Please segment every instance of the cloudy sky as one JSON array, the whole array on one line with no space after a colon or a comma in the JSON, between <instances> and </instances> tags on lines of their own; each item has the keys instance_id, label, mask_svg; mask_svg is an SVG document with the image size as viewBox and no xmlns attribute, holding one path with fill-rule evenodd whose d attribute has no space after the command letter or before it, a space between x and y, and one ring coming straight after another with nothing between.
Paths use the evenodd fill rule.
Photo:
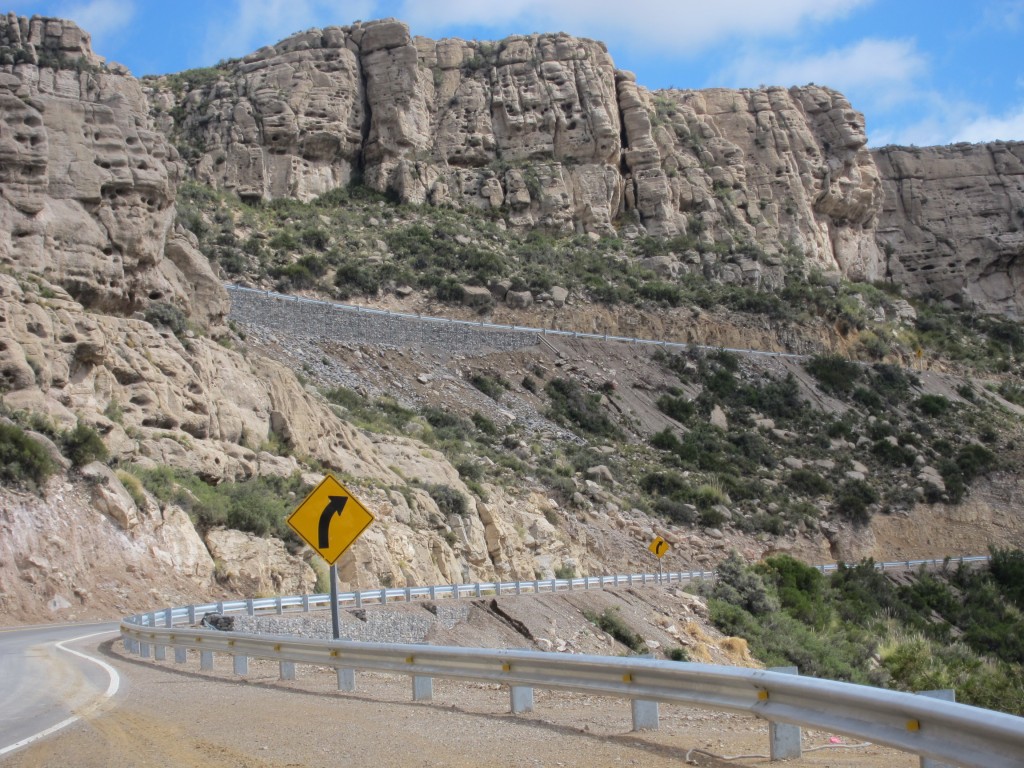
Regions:
<instances>
[{"instance_id":1,"label":"cloudy sky","mask_svg":"<svg viewBox=\"0 0 1024 768\"><path fill-rule=\"evenodd\" d=\"M95 52L126 65L136 75L174 72L240 56L303 29L392 16L407 21L415 35L493 40L514 33L562 31L605 41L618 67L636 72L639 83L649 88L747 87L817 83L841 89L866 117L872 146L894 143L922 145L1024 138L1024 0L675 0L300 0L42 0L8 0L7 7L20 15L38 14L71 18L92 33Z\"/></svg>"}]
</instances>

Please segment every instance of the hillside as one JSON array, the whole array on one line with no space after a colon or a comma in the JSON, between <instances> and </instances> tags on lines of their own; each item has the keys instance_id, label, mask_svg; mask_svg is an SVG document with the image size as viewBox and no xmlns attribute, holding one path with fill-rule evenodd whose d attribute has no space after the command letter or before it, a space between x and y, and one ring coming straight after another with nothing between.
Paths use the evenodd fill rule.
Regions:
<instances>
[{"instance_id":1,"label":"hillside","mask_svg":"<svg viewBox=\"0 0 1024 768\"><path fill-rule=\"evenodd\" d=\"M323 587L324 570L285 529L282 517L325 471L336 472L380 518L340 564L345 586L363 587L652 569L646 546L656 533L674 544L667 568L714 565L734 548L750 561L781 551L808 560L940 556L1020 543L1021 351L1015 253L1019 253L1020 145L996 145L971 151L993 163L941 165L956 148L931 149L916 167L894 148L881 160L866 149L863 119L838 93L823 87L651 94L615 66L601 44L554 34L516 37L495 44L423 40L395 21L308 31L238 61L142 82L103 61L71 21L0 17L0 319L0 449L5 457L0 494L0 616L16 620L94 615L219 593L294 593ZM563 339L507 350L325 338L318 326L287 328L258 307L244 318L222 282L407 312L806 355L798 359L648 348ZM954 227L933 188L956 189L958 167L978 191Z\"/></svg>"}]
</instances>

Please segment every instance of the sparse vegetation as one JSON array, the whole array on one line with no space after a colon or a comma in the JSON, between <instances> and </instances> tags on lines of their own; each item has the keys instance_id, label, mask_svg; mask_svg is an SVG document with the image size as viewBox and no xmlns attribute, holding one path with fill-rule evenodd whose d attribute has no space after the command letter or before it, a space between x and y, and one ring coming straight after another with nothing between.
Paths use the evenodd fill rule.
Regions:
<instances>
[{"instance_id":1,"label":"sparse vegetation","mask_svg":"<svg viewBox=\"0 0 1024 768\"><path fill-rule=\"evenodd\" d=\"M0 483L38 490L56 469L56 465L43 445L25 433L23 429L17 425L0 422Z\"/></svg>"},{"instance_id":2,"label":"sparse vegetation","mask_svg":"<svg viewBox=\"0 0 1024 768\"><path fill-rule=\"evenodd\" d=\"M935 573L919 572L910 582L890 580L868 560L854 566L840 565L839 571L828 577L788 556L774 556L753 567L732 556L720 567L717 582L705 588L713 621L723 631L746 638L754 655L768 665L795 664L806 674L912 691L954 687L958 701L1024 715L1024 622L1020 607L1024 554L1019 550L995 550L988 568L955 567Z\"/></svg>"},{"instance_id":3,"label":"sparse vegetation","mask_svg":"<svg viewBox=\"0 0 1024 768\"><path fill-rule=\"evenodd\" d=\"M209 484L190 474L164 466L148 469L132 465L128 469L156 499L163 503L173 503L183 508L201 531L217 526L225 526L254 533L260 536L273 535L297 545L298 539L284 521L294 508L296 498L301 498L310 490L298 474L285 478L277 476L260 476L244 482Z\"/></svg>"},{"instance_id":4,"label":"sparse vegetation","mask_svg":"<svg viewBox=\"0 0 1024 768\"><path fill-rule=\"evenodd\" d=\"M610 635L616 640L629 648L635 653L647 653L646 643L640 635L633 631L622 618L617 608L606 609L600 614L584 611L584 616L597 627Z\"/></svg>"}]
</instances>

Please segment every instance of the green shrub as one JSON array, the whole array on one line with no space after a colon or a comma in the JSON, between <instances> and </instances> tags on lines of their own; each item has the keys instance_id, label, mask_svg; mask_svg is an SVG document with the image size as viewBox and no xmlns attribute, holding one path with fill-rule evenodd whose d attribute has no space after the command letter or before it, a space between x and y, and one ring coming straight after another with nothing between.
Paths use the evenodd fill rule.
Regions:
<instances>
[{"instance_id":1,"label":"green shrub","mask_svg":"<svg viewBox=\"0 0 1024 768\"><path fill-rule=\"evenodd\" d=\"M840 395L847 395L852 392L862 375L862 369L860 365L839 356L827 355L816 355L804 365L824 390L830 393Z\"/></svg>"},{"instance_id":2,"label":"green shrub","mask_svg":"<svg viewBox=\"0 0 1024 768\"><path fill-rule=\"evenodd\" d=\"M683 397L676 397L667 394L661 396L657 401L657 408L670 417L678 421L683 422L687 421L693 414L695 410L693 402Z\"/></svg>"},{"instance_id":3,"label":"green shrub","mask_svg":"<svg viewBox=\"0 0 1024 768\"><path fill-rule=\"evenodd\" d=\"M585 618L603 631L610 635L616 640L629 648L636 653L647 653L647 646L642 637L631 629L620 616L617 608L607 608L599 615L589 611L584 611Z\"/></svg>"},{"instance_id":4,"label":"green shrub","mask_svg":"<svg viewBox=\"0 0 1024 768\"><path fill-rule=\"evenodd\" d=\"M877 502L879 498L877 493L867 482L860 480L847 480L839 488L834 501L836 510L843 516L856 523L866 523L869 519L868 507Z\"/></svg>"},{"instance_id":5,"label":"green shrub","mask_svg":"<svg viewBox=\"0 0 1024 768\"><path fill-rule=\"evenodd\" d=\"M685 648L679 646L675 646L668 649L666 653L667 659L678 662L688 662L690 659L688 652Z\"/></svg>"},{"instance_id":6,"label":"green shrub","mask_svg":"<svg viewBox=\"0 0 1024 768\"><path fill-rule=\"evenodd\" d=\"M938 417L943 415L948 411L951 404L947 398L941 395L930 395L926 394L919 397L915 404L918 409L924 414L931 417Z\"/></svg>"},{"instance_id":7,"label":"green shrub","mask_svg":"<svg viewBox=\"0 0 1024 768\"><path fill-rule=\"evenodd\" d=\"M108 451L99 433L92 427L80 421L74 429L64 433L61 439L62 451L75 467L81 467L93 461L105 461L108 457Z\"/></svg>"},{"instance_id":8,"label":"green shrub","mask_svg":"<svg viewBox=\"0 0 1024 768\"><path fill-rule=\"evenodd\" d=\"M0 483L37 489L42 486L57 467L43 445L28 435L19 426L0 422Z\"/></svg>"},{"instance_id":9,"label":"green shrub","mask_svg":"<svg viewBox=\"0 0 1024 768\"><path fill-rule=\"evenodd\" d=\"M447 515L453 514L462 516L468 514L469 509L465 496L459 491L451 486L440 484L433 484L426 487L430 497L434 500L442 514Z\"/></svg>"},{"instance_id":10,"label":"green shrub","mask_svg":"<svg viewBox=\"0 0 1024 768\"><path fill-rule=\"evenodd\" d=\"M497 436L500 432L499 427L490 419L478 412L474 412L470 418L474 426L484 435L490 437Z\"/></svg>"},{"instance_id":11,"label":"green shrub","mask_svg":"<svg viewBox=\"0 0 1024 768\"><path fill-rule=\"evenodd\" d=\"M600 404L600 396L586 393L575 380L558 378L550 380L544 388L551 402L551 418L560 423L573 425L590 434L607 437L618 437L621 433L617 426L602 412Z\"/></svg>"},{"instance_id":12,"label":"green shrub","mask_svg":"<svg viewBox=\"0 0 1024 768\"><path fill-rule=\"evenodd\" d=\"M297 498L302 498L310 490L297 472L289 477L267 476L240 482L210 485L191 474L164 466L148 469L132 466L130 470L150 493L163 503L173 503L183 508L201 531L217 526L227 526L261 535L273 535L296 544L297 538L285 521L295 506Z\"/></svg>"},{"instance_id":13,"label":"green shrub","mask_svg":"<svg viewBox=\"0 0 1024 768\"><path fill-rule=\"evenodd\" d=\"M501 396L508 387L508 382L499 376L494 377L484 374L474 374L469 379L471 384L477 389L489 397L497 401L500 400Z\"/></svg>"},{"instance_id":14,"label":"green shrub","mask_svg":"<svg viewBox=\"0 0 1024 768\"><path fill-rule=\"evenodd\" d=\"M809 496L820 496L830 493L832 489L831 483L812 470L804 469L797 469L792 471L785 481L788 486L797 492Z\"/></svg>"},{"instance_id":15,"label":"green shrub","mask_svg":"<svg viewBox=\"0 0 1024 768\"><path fill-rule=\"evenodd\" d=\"M152 302L144 311L143 315L145 320L155 327L165 326L176 335L183 333L187 328L187 320L183 311L173 305L162 302Z\"/></svg>"},{"instance_id":16,"label":"green shrub","mask_svg":"<svg viewBox=\"0 0 1024 768\"><path fill-rule=\"evenodd\" d=\"M570 564L563 564L554 569L554 575L556 579L574 579L576 575L575 567Z\"/></svg>"}]
</instances>

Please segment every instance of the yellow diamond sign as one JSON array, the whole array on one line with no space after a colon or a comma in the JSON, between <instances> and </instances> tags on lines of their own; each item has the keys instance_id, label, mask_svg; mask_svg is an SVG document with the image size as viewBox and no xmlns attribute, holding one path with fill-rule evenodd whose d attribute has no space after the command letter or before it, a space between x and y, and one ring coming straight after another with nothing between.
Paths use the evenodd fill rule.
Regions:
<instances>
[{"instance_id":1,"label":"yellow diamond sign","mask_svg":"<svg viewBox=\"0 0 1024 768\"><path fill-rule=\"evenodd\" d=\"M658 535L651 543L648 548L654 555L660 559L671 549L671 547L666 540L659 536Z\"/></svg>"},{"instance_id":2,"label":"yellow diamond sign","mask_svg":"<svg viewBox=\"0 0 1024 768\"><path fill-rule=\"evenodd\" d=\"M286 521L290 527L332 566L376 518L341 484L332 476L328 475L321 482L291 514Z\"/></svg>"}]
</instances>

